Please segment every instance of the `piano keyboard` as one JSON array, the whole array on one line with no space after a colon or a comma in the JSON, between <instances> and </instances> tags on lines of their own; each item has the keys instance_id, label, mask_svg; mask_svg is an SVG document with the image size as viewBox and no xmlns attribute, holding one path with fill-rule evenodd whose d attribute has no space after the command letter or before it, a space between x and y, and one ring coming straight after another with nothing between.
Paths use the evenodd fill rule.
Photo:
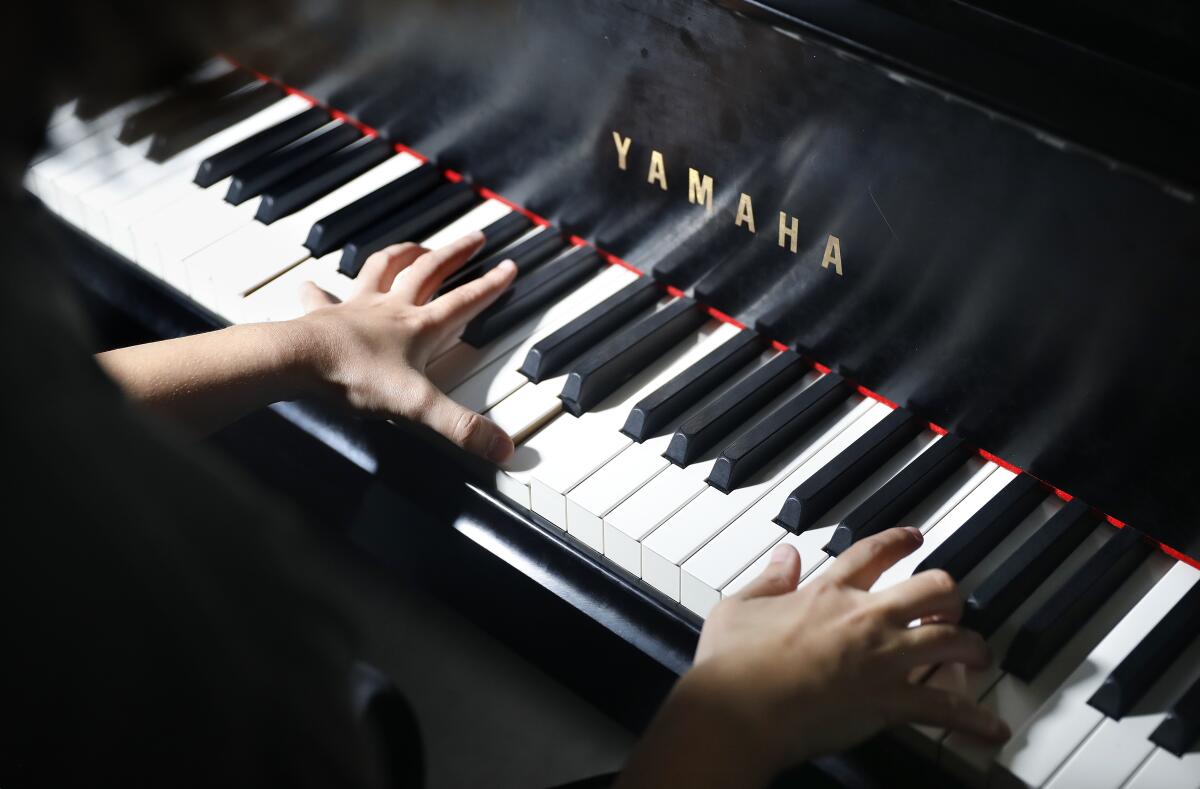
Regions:
<instances>
[{"instance_id":1,"label":"piano keyboard","mask_svg":"<svg viewBox=\"0 0 1200 789\"><path fill-rule=\"evenodd\" d=\"M973 786L1200 787L1200 570L1155 550L1130 528L1118 529L1077 501L1065 502L1033 479L982 458L955 436L937 434L907 412L865 397L834 373L819 374L791 350L780 350L753 332L717 320L687 296L668 296L656 285L466 186L299 98L215 62L197 75L186 94L135 99L86 123L61 107L48 128L49 144L28 172L27 187L60 217L230 323L289 319L299 315L298 285L307 279L344 298L369 253L403 239L436 246L477 228L488 234L487 246L447 288L512 256L521 270L515 285L433 360L427 374L458 403L488 415L515 438L519 450L495 478L498 492L698 619L757 575L778 542L792 544L803 558L802 586L821 576L853 542L896 524L916 525L926 535L922 547L879 578L878 589L937 567L956 577L967 600L964 622L987 636L996 664L980 672L937 666L924 681L968 693L1001 714L1015 733L1008 745L994 749L925 726L899 732L911 747Z\"/></svg>"}]
</instances>

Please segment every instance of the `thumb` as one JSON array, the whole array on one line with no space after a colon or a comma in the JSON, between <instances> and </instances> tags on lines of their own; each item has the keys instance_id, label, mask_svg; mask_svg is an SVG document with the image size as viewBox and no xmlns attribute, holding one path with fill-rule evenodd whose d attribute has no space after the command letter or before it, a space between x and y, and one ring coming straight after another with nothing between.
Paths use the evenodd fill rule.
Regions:
<instances>
[{"instance_id":1,"label":"thumb","mask_svg":"<svg viewBox=\"0 0 1200 789\"><path fill-rule=\"evenodd\" d=\"M299 295L300 301L305 313L309 313L321 308L338 303L337 299L311 281L305 281L301 286Z\"/></svg>"},{"instance_id":2,"label":"thumb","mask_svg":"<svg viewBox=\"0 0 1200 789\"><path fill-rule=\"evenodd\" d=\"M513 441L501 428L489 419L458 404L430 384L425 402L429 404L423 413L415 414L415 418L467 451L496 463L501 463L509 459L515 450Z\"/></svg>"},{"instance_id":3,"label":"thumb","mask_svg":"<svg viewBox=\"0 0 1200 789\"><path fill-rule=\"evenodd\" d=\"M744 599L785 594L794 591L799 583L801 568L800 557L795 547L787 543L778 543L772 551L770 561L758 577L747 585L738 593L738 597Z\"/></svg>"}]
</instances>

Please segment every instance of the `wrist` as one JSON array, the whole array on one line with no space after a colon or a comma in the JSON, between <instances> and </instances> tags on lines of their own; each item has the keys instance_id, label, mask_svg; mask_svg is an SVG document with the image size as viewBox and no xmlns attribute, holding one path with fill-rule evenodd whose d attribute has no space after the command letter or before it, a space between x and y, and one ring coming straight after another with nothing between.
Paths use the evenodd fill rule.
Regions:
<instances>
[{"instance_id":1,"label":"wrist","mask_svg":"<svg viewBox=\"0 0 1200 789\"><path fill-rule=\"evenodd\" d=\"M707 661L695 667L682 677L671 694L668 704L693 732L691 748L707 754L713 761L736 765L742 786L766 785L777 773L788 765L775 744L785 734L769 730L766 712L747 702L746 692L751 686L744 677L730 676L729 668L716 661Z\"/></svg>"},{"instance_id":2,"label":"wrist","mask_svg":"<svg viewBox=\"0 0 1200 789\"><path fill-rule=\"evenodd\" d=\"M290 394L285 399L297 399L316 396L328 396L333 388L333 345L327 327L321 322L307 316L272 324L275 353L281 380L285 381Z\"/></svg>"}]
</instances>

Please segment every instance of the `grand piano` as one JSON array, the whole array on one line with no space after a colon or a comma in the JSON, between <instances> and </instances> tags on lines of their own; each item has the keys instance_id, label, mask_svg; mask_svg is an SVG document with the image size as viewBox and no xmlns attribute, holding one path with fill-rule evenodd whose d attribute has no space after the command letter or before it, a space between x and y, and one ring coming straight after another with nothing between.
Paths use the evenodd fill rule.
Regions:
<instances>
[{"instance_id":1,"label":"grand piano","mask_svg":"<svg viewBox=\"0 0 1200 789\"><path fill-rule=\"evenodd\" d=\"M477 462L412 426L356 420L309 403L278 404L275 414L358 480L348 539L405 577L418 578L625 722L640 726L688 662L705 615L757 573L778 541L798 547L809 583L855 541L897 523L921 527L925 545L880 580L883 587L929 567L952 572L967 598L965 623L987 636L998 665L965 677L939 666L921 681L959 686L1000 712L1017 735L999 750L941 732L912 726L817 767L850 782L1072 787L1200 787L1200 476L1190 398L1200 385L1194 305L1200 289L1197 13L1185 3L1080 8L1068 3L729 0L426 2L364 6L212 60L167 95L85 97L57 109L26 184L72 235L74 272L89 297L162 337L300 314L296 287L306 279L344 296L369 253L402 239L434 244L483 228L489 243L452 285L513 257L521 269L514 287L433 360L428 374L457 401L489 415L518 439L518 455L502 470Z\"/></svg>"}]
</instances>

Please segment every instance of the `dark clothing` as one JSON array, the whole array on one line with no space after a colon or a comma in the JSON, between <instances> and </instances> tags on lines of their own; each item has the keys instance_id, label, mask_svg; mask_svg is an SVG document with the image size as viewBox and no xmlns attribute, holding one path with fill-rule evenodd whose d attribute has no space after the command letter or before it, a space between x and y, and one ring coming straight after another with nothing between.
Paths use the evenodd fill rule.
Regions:
<instances>
[{"instance_id":1,"label":"dark clothing","mask_svg":"<svg viewBox=\"0 0 1200 789\"><path fill-rule=\"evenodd\" d=\"M389 732L413 730L399 697L375 692L387 682L354 664L353 638L319 541L287 503L267 496L202 448L135 410L93 362L86 327L55 257L54 233L41 214L11 187L0 203L5 281L0 290L0 357L5 369L0 429L6 456L0 541L0 786L375 786L400 784L388 770ZM420 776L414 739L403 772Z\"/></svg>"}]
</instances>

